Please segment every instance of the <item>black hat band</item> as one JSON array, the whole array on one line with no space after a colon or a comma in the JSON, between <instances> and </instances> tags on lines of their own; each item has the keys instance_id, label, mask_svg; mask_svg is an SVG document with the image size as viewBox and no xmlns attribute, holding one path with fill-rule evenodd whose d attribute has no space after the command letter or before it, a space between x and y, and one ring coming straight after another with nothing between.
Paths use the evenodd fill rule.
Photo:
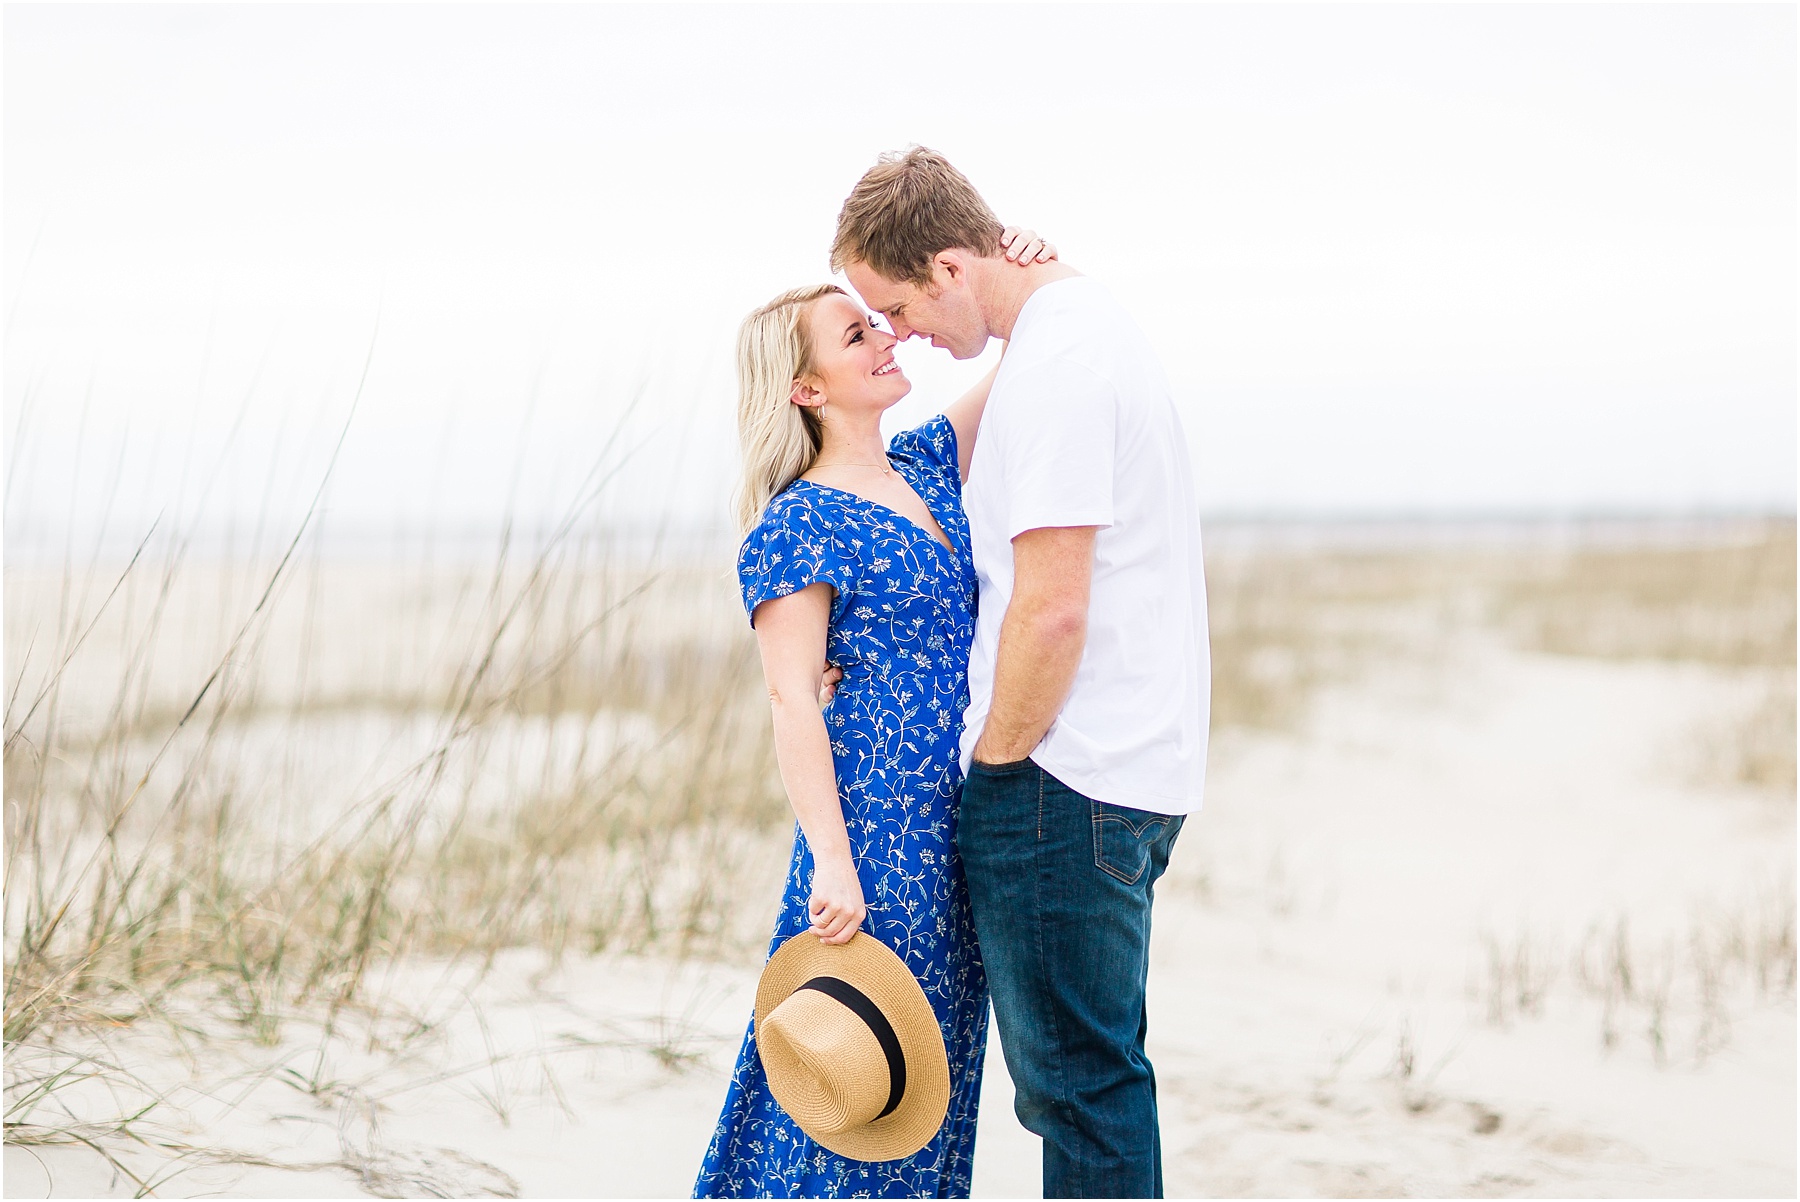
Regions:
<instances>
[{"instance_id":1,"label":"black hat band","mask_svg":"<svg viewBox=\"0 0 1800 1202\"><path fill-rule=\"evenodd\" d=\"M864 1022L876 1039L887 1061L890 1077L890 1089L887 1103L876 1119L885 1118L897 1108L903 1096L906 1083L905 1063L900 1044L892 1026L876 1004L852 984L839 978L828 976L818 976L797 987L818 991L841 1003Z\"/></svg>"}]
</instances>

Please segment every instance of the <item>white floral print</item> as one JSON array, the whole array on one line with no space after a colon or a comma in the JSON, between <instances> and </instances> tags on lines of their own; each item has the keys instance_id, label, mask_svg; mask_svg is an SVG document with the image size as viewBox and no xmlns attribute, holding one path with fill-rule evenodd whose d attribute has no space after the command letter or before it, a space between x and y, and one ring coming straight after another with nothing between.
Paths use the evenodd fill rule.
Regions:
<instances>
[{"instance_id":1,"label":"white floral print","mask_svg":"<svg viewBox=\"0 0 1800 1202\"><path fill-rule=\"evenodd\" d=\"M772 1099L749 1028L696 1186L695 1197L968 1197L989 1000L954 838L961 783L958 756L976 588L952 425L941 416L891 440L888 456L936 518L951 547L896 512L847 492L799 480L776 497L742 546L738 567L746 608L824 580L834 588L827 657L846 674L825 714L845 820L869 912L864 929L894 950L913 971L933 1006L945 1039L953 1087L946 1120L934 1139L912 1157L886 1162L855 1162L810 1141ZM814 862L799 829L771 948L805 929Z\"/></svg>"}]
</instances>

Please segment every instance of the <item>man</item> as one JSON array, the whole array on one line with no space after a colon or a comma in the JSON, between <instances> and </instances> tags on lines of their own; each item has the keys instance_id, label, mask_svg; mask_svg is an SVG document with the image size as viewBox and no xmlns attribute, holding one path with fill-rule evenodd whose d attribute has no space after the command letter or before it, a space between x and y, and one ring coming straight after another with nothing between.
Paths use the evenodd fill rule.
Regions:
<instances>
[{"instance_id":1,"label":"man","mask_svg":"<svg viewBox=\"0 0 1800 1202\"><path fill-rule=\"evenodd\" d=\"M1009 344L983 417L964 492L980 589L962 748L965 783L957 838L1020 1122L1043 1138L1044 1193L1051 1197L1161 1197L1162 1181L1153 1071L1145 1052L1148 948L1153 891L1184 819L1201 804L1209 705L1209 660L1201 547L1186 444L1165 377L1146 338L1105 289L1059 261L1019 268L1000 257L1000 224L969 182L938 153L919 148L884 158L860 180L841 210L831 261L902 340L918 335L966 360L997 336Z\"/></svg>"}]
</instances>

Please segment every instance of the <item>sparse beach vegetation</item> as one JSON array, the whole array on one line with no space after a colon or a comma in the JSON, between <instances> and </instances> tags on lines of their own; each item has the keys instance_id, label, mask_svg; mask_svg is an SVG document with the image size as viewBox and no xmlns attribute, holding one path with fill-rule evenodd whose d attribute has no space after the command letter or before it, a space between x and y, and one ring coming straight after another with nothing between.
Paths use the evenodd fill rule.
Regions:
<instances>
[{"instance_id":1,"label":"sparse beach vegetation","mask_svg":"<svg viewBox=\"0 0 1800 1202\"><path fill-rule=\"evenodd\" d=\"M398 553L384 562L336 560L303 539L289 557L200 560L153 538L129 564L8 565L6 756L7 1141L21 1146L80 1144L104 1153L147 1194L186 1168L228 1155L156 1127L170 1076L143 1077L129 1049L229 1042L281 1054L292 1088L344 1102L355 1090L306 1070L295 1047L360 1045L398 1059L432 1041L449 999L496 965L621 953L753 963L764 939L791 825L769 749L760 674L736 598L728 544L624 557L604 531L565 528L472 565ZM1699 526L1676 538L1648 526L1490 542L1356 546L1235 532L1211 552L1215 727L1305 737L1311 700L1384 664L1431 662L1472 637L1520 654L1702 665L1740 684L1741 708L1688 735L1695 779L1793 806L1794 523L1780 520ZM1794 996L1792 879L1743 906L1640 937L1631 914L1562 916L1591 924L1578 938L1525 927L1479 937L1470 993L1489 1025L1531 1022L1560 996L1593 1008L1598 1048L1642 1047L1659 1064L1703 1059L1725 1045L1744 1003ZM1263 922L1287 922L1306 900L1287 869ZM452 1073L490 1077L494 1112L509 1114L499 1054ZM1414 1060L1415 1035L1403 1030L1395 1064ZM678 1070L695 1054L671 1044L663 1062ZM1206 872L1199 854L1170 879ZM170 1159L146 1170L146 1149Z\"/></svg>"}]
</instances>

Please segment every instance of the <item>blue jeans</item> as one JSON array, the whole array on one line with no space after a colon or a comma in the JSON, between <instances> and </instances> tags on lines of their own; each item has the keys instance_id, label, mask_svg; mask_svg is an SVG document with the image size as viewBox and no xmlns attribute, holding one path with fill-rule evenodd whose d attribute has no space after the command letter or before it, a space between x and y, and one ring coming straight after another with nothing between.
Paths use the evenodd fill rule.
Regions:
<instances>
[{"instance_id":1,"label":"blue jeans","mask_svg":"<svg viewBox=\"0 0 1800 1202\"><path fill-rule=\"evenodd\" d=\"M1091 800L1027 760L1005 765L973 764L962 795L957 838L1007 1068L1015 1085L1018 1120L1043 1139L1044 1197L1162 1197L1162 1176L1154 1074L1145 1052L1147 1021L1145 998L1154 883L1164 870L1183 819Z\"/></svg>"}]
</instances>

